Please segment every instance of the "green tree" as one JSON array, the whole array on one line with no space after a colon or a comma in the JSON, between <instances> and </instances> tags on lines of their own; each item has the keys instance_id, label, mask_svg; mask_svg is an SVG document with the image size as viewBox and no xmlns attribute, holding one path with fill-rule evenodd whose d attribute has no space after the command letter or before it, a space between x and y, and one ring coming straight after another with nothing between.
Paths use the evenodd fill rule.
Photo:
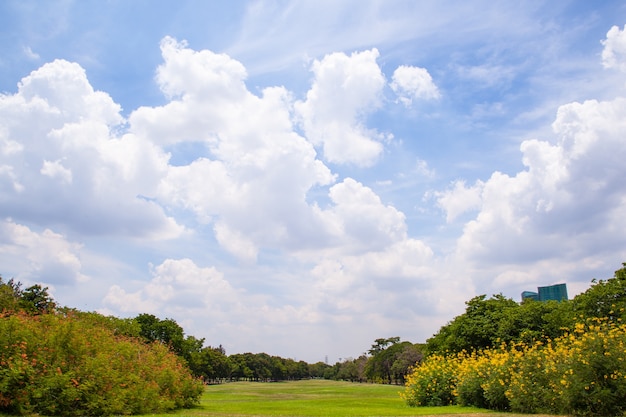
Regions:
<instances>
[{"instance_id":1,"label":"green tree","mask_svg":"<svg viewBox=\"0 0 626 417\"><path fill-rule=\"evenodd\" d=\"M623 267L614 272L614 277L604 280L592 279L592 286L585 292L576 296L572 301L573 305L573 313L577 316L603 318L607 318L612 321L619 319L626 320L626 263L622 263Z\"/></svg>"},{"instance_id":2,"label":"green tree","mask_svg":"<svg viewBox=\"0 0 626 417\"><path fill-rule=\"evenodd\" d=\"M55 309L56 305L52 298L48 295L48 287L42 287L40 284L36 284L25 289L21 294L20 303L24 310L34 314L42 314L50 312Z\"/></svg>"},{"instance_id":3,"label":"green tree","mask_svg":"<svg viewBox=\"0 0 626 417\"><path fill-rule=\"evenodd\" d=\"M224 349L221 345L218 347L205 347L192 354L189 363L190 368L193 374L201 377L206 381L212 381L229 378L231 374L233 366L231 361L226 354Z\"/></svg>"},{"instance_id":4,"label":"green tree","mask_svg":"<svg viewBox=\"0 0 626 417\"><path fill-rule=\"evenodd\" d=\"M14 279L10 279L5 283L0 275L0 312L15 312L18 308L19 300L21 296L21 285L19 282L15 282Z\"/></svg>"},{"instance_id":5,"label":"green tree","mask_svg":"<svg viewBox=\"0 0 626 417\"><path fill-rule=\"evenodd\" d=\"M19 310L28 312L30 314L42 314L53 311L56 307L56 304L48 292L48 288L37 284L22 290L22 284L12 279L8 280L6 284L0 276L0 311L5 311L14 312Z\"/></svg>"},{"instance_id":6,"label":"green tree","mask_svg":"<svg viewBox=\"0 0 626 417\"><path fill-rule=\"evenodd\" d=\"M477 296L466 302L466 309L465 313L456 317L449 323L443 326L434 336L427 340L426 349L428 353L459 352L463 350L471 351L496 345L502 341L503 333L499 327L506 317L510 316L519 305L511 299L498 294L487 300L485 295Z\"/></svg>"},{"instance_id":7,"label":"green tree","mask_svg":"<svg viewBox=\"0 0 626 417\"><path fill-rule=\"evenodd\" d=\"M387 381L390 385L393 379L392 366L395 361L407 342L400 343L400 337L392 337L390 338L381 338L377 339L368 352L371 356L368 360L365 369L365 374L369 379L374 381L378 380L383 381Z\"/></svg>"},{"instance_id":8,"label":"green tree","mask_svg":"<svg viewBox=\"0 0 626 417\"><path fill-rule=\"evenodd\" d=\"M191 365L194 360L193 356L202 349L204 343L204 339L197 339L192 336L185 337L183 328L172 319L168 319L162 320L151 314L140 314L134 319L140 325L140 336L144 338L149 343L157 341L162 343L167 346L175 353L187 361Z\"/></svg>"},{"instance_id":9,"label":"green tree","mask_svg":"<svg viewBox=\"0 0 626 417\"><path fill-rule=\"evenodd\" d=\"M396 383L404 383L407 375L411 372L412 368L423 359L423 354L419 345L408 342L403 342L398 345L399 349L395 355L395 359L391 367L391 372Z\"/></svg>"}]
</instances>

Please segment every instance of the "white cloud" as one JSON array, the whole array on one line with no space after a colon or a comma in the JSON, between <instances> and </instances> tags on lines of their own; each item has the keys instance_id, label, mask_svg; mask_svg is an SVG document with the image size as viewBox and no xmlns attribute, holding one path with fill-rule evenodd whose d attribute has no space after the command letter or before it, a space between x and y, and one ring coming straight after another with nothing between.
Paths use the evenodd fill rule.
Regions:
<instances>
[{"instance_id":1,"label":"white cloud","mask_svg":"<svg viewBox=\"0 0 626 417\"><path fill-rule=\"evenodd\" d=\"M348 246L360 250L380 249L396 242L404 240L407 234L407 230L404 214L392 206L383 204L378 196L369 188L351 178L347 178L342 182L337 184L330 188L329 195L333 205L330 209L322 214L324 221L334 225L335 231L341 239L347 239ZM333 230L333 225L328 228Z\"/></svg>"},{"instance_id":2,"label":"white cloud","mask_svg":"<svg viewBox=\"0 0 626 417\"><path fill-rule=\"evenodd\" d=\"M446 221L449 223L455 220L461 214L469 210L476 210L480 208L482 202L481 195L484 184L478 180L475 185L471 187L466 187L464 180L458 180L453 183L451 188L443 192L435 192L434 195L438 204L446 213Z\"/></svg>"},{"instance_id":3,"label":"white cloud","mask_svg":"<svg viewBox=\"0 0 626 417\"><path fill-rule=\"evenodd\" d=\"M26 46L22 48L24 55L29 59L35 61L39 60L40 59L40 55L34 52L29 46Z\"/></svg>"},{"instance_id":4,"label":"white cloud","mask_svg":"<svg viewBox=\"0 0 626 417\"><path fill-rule=\"evenodd\" d=\"M43 165L40 171L42 174L52 178L59 178L62 183L70 184L72 181L72 171L64 167L59 160L54 161L50 161L44 160Z\"/></svg>"},{"instance_id":5,"label":"white cloud","mask_svg":"<svg viewBox=\"0 0 626 417\"><path fill-rule=\"evenodd\" d=\"M172 218L168 218L160 207L145 198L154 195L160 178L166 171L168 155L148 141L131 135L116 138L115 131L123 121L119 106L105 93L94 90L87 79L84 69L77 64L61 60L56 60L34 71L20 82L16 94L0 96L0 140L9 146L0 153L0 185L1 214L10 215L18 220L42 225L57 224L85 234L118 234L136 237L160 238L177 236L183 231Z\"/></svg>"},{"instance_id":6,"label":"white cloud","mask_svg":"<svg viewBox=\"0 0 626 417\"><path fill-rule=\"evenodd\" d=\"M312 187L330 185L336 177L316 156L315 150L307 140L296 133L291 120L291 97L287 91L278 87L266 88L260 97L249 92L242 81L246 71L237 61L229 62L227 57L206 51L195 52L187 49L185 45L166 38L162 44L165 63L160 67L159 80L162 87L173 97L171 102L161 107L139 109L130 116L130 130L140 137L150 138L160 143L204 140L210 151L210 157L199 158L186 165L169 167L167 176L159 184L159 200L166 205L176 205L193 211L200 222L213 223L217 241L227 250L243 260L254 261L261 247L295 251L320 249L327 244L352 247L363 237L367 237L367 246L403 239L407 233L403 215L392 207L383 205L371 190L352 180L347 180L330 189L329 193L333 206L325 211L306 199ZM319 84L327 93L332 85L344 84L346 95L338 94L345 106L334 102L335 110L322 107L316 110L324 114L318 121L333 124L328 118L336 117L354 122L359 111L378 105L378 96L384 80L375 61L377 51L369 51L360 54L331 56L316 64L318 79L309 93L309 99L317 94ZM196 133L191 139L183 130L172 129L179 122ZM214 91L229 90L230 94L218 94L217 105ZM177 68L203 68L180 73ZM311 100L298 105L310 108ZM323 96L323 101L327 103L330 97Z\"/></svg>"},{"instance_id":7,"label":"white cloud","mask_svg":"<svg viewBox=\"0 0 626 417\"><path fill-rule=\"evenodd\" d=\"M314 61L312 68L315 77L311 88L307 93L306 100L295 102L295 108L302 120L302 125L307 138L315 145L322 146L324 157L327 161L340 164L351 163L361 166L372 166L383 151L383 146L380 142L381 135L375 131L364 126L364 116L382 104L382 91L386 81L376 61L379 54L376 48L368 51L356 52L348 56L342 53L334 53L326 56L320 61Z\"/></svg>"},{"instance_id":8,"label":"white cloud","mask_svg":"<svg viewBox=\"0 0 626 417\"><path fill-rule=\"evenodd\" d=\"M212 309L216 315L221 316L221 313L228 313L229 303L237 303L237 293L224 278L222 273L212 267L199 267L191 259L167 259L152 269L152 279L136 291L128 293L119 286L112 286L103 301L108 306L127 313L159 312L168 316L186 308L198 310Z\"/></svg>"},{"instance_id":9,"label":"white cloud","mask_svg":"<svg viewBox=\"0 0 626 417\"><path fill-rule=\"evenodd\" d=\"M449 217L454 211L456 198L471 195L474 206L478 206L474 192L480 191L480 211L476 218L465 225L464 233L457 243L459 253L477 263L492 264L524 265L547 259L568 259L572 261L593 256L601 257L626 242L622 232L626 224L618 215L626 210L624 196L626 185L623 180L626 175L622 161L626 158L626 144L623 140L623 134L626 130L626 99L619 98L612 101L599 102L592 100L581 103L570 103L559 108L553 127L556 138L553 142L534 140L524 141L520 146L527 169L511 176L496 172L480 188L472 191L459 186L456 193L445 194L439 202L447 208Z\"/></svg>"},{"instance_id":10,"label":"white cloud","mask_svg":"<svg viewBox=\"0 0 626 417\"><path fill-rule=\"evenodd\" d=\"M414 100L427 99L436 99L441 96L437 87L434 83L431 76L425 68L401 65L395 70L392 77L392 82L390 86L394 92L398 95L400 101L406 106L410 106Z\"/></svg>"},{"instance_id":11,"label":"white cloud","mask_svg":"<svg viewBox=\"0 0 626 417\"><path fill-rule=\"evenodd\" d=\"M605 68L617 68L622 71L626 71L626 24L622 31L618 26L614 26L607 32L606 39L602 41L604 48L602 52L602 63Z\"/></svg>"},{"instance_id":12,"label":"white cloud","mask_svg":"<svg viewBox=\"0 0 626 417\"><path fill-rule=\"evenodd\" d=\"M30 284L43 282L58 286L65 285L71 285L89 279L82 272L82 267L80 256L82 245L68 241L64 236L47 229L39 233L26 226L17 223L8 218L0 222L0 261L5 267L9 266L15 275L16 280Z\"/></svg>"},{"instance_id":13,"label":"white cloud","mask_svg":"<svg viewBox=\"0 0 626 417\"><path fill-rule=\"evenodd\" d=\"M217 223L214 227L216 238L222 247L223 247L231 253L236 255L240 259L247 262L255 262L258 254L258 249L254 243L248 239L240 232L230 229L228 225L221 223Z\"/></svg>"}]
</instances>

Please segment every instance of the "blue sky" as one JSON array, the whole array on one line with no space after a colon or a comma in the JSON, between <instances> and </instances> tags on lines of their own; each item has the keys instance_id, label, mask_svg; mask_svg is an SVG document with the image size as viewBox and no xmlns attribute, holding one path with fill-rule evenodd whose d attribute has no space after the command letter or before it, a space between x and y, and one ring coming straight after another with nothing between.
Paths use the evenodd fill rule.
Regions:
<instances>
[{"instance_id":1,"label":"blue sky","mask_svg":"<svg viewBox=\"0 0 626 417\"><path fill-rule=\"evenodd\" d=\"M621 2L556 2L270 1L212 2L202 1L6 1L0 4L0 270L3 277L47 286L59 304L125 317L145 313L174 319L190 334L226 348L227 353L261 352L310 361L357 357L380 336L422 342L464 309L464 302L477 295L500 293L518 300L522 291L566 281L571 297L587 289L592 278L607 278L626 261L626 33L626 6Z\"/></svg>"}]
</instances>

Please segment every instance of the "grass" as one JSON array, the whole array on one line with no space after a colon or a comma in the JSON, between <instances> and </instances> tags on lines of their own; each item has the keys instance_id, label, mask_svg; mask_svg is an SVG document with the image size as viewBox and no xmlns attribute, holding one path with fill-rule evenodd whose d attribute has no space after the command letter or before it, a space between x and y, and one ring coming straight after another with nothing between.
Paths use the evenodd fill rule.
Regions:
<instances>
[{"instance_id":1,"label":"grass","mask_svg":"<svg viewBox=\"0 0 626 417\"><path fill-rule=\"evenodd\" d=\"M496 413L481 409L456 406L438 407L408 407L399 396L399 392L403 390L403 386L396 386L373 384L362 384L322 380L305 380L289 382L269 383L241 382L207 386L200 405L192 409L178 411L174 413L150 415L152 417L375 417L425 416L450 417L528 417L523 415L507 413ZM536 415L532 417L548 417Z\"/></svg>"},{"instance_id":2,"label":"grass","mask_svg":"<svg viewBox=\"0 0 626 417\"><path fill-rule=\"evenodd\" d=\"M163 416L196 417L245 417L278 416L301 417L347 417L388 416L417 416L453 414L458 415L468 415L488 412L480 409L461 407L436 407L410 408L400 399L399 393L404 387L373 384L360 384L322 380L306 380L302 381L271 383L237 382L207 387L199 407Z\"/></svg>"}]
</instances>

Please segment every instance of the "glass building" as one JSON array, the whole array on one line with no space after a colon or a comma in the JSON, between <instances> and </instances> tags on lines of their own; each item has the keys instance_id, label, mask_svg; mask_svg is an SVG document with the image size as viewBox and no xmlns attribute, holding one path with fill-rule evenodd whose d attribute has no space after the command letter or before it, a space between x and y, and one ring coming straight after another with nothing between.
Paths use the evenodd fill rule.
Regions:
<instances>
[{"instance_id":1,"label":"glass building","mask_svg":"<svg viewBox=\"0 0 626 417\"><path fill-rule=\"evenodd\" d=\"M555 285L539 287L537 292L526 291L522 292L522 300L528 299L532 299L538 301L544 301L553 300L560 301L568 299L567 289L566 284L557 284Z\"/></svg>"}]
</instances>

